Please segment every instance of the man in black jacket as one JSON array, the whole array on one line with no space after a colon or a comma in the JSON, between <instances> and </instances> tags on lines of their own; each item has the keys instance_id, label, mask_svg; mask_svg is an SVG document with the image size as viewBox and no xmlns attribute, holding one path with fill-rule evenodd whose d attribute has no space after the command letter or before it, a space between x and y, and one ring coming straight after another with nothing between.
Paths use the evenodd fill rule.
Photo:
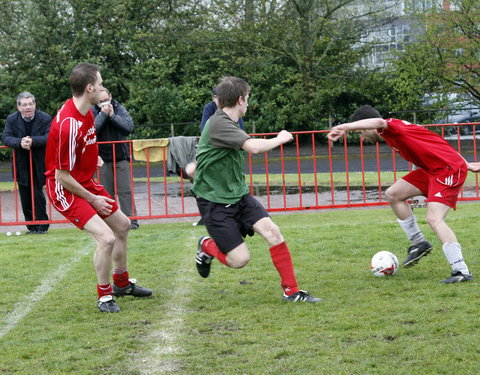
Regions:
<instances>
[{"instance_id":1,"label":"man in black jacket","mask_svg":"<svg viewBox=\"0 0 480 375\"><path fill-rule=\"evenodd\" d=\"M100 175L101 183L112 197L118 197L122 212L129 217L136 215L136 210L131 191L130 164L130 150L129 143L104 144L99 144L99 155L103 159L104 163L100 171ZM108 89L102 88L99 95L99 104L92 107L94 116L98 142L124 141L128 135L132 133L133 129L133 122L127 110L117 101L113 99ZM139 227L137 220L131 220L131 229L138 229ZM114 161L114 150L115 152L115 164ZM116 170L114 174L114 166Z\"/></svg>"},{"instance_id":2,"label":"man in black jacket","mask_svg":"<svg viewBox=\"0 0 480 375\"><path fill-rule=\"evenodd\" d=\"M46 209L46 200L43 191L45 184L45 149L52 118L46 113L36 109L35 97L30 92L22 92L16 98L18 111L9 115L2 136L3 144L13 149L15 163L13 169L17 182L25 221L38 221L49 220ZM27 224L28 234L46 234L50 224L44 223L42 224ZM33 179L31 179L30 170L32 173Z\"/></svg>"}]
</instances>

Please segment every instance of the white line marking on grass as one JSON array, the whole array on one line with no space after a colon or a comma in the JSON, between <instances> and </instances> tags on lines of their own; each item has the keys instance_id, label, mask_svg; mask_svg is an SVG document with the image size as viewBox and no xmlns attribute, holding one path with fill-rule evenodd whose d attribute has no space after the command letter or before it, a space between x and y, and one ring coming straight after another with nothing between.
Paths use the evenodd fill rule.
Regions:
<instances>
[{"instance_id":1,"label":"white line marking on grass","mask_svg":"<svg viewBox=\"0 0 480 375\"><path fill-rule=\"evenodd\" d=\"M160 322L161 328L150 332L145 338L146 344L150 343L154 343L153 349L140 358L136 357L133 364L134 368L143 375L158 374L175 373L180 370L180 364L175 362L172 357L183 349L178 344L184 331L184 324L185 306L188 302L193 279L191 271L179 272L178 276L172 281L171 285L176 286L165 296L169 302L167 305L168 309L164 315L165 319ZM181 270L188 270L192 269L193 263L193 252L189 258L185 257L177 269ZM187 247L195 247L194 243L187 243Z\"/></svg>"},{"instance_id":2,"label":"white line marking on grass","mask_svg":"<svg viewBox=\"0 0 480 375\"><path fill-rule=\"evenodd\" d=\"M92 247L91 242L78 252L76 252L69 262L62 264L51 274L54 276L43 280L31 294L23 298L23 300L16 303L13 311L6 315L4 321L6 325L0 328L0 339L16 326L20 320L21 320L34 309L36 304L42 300L45 295L55 288L57 284L61 281L74 265L78 262L85 256L89 254Z\"/></svg>"}]
</instances>

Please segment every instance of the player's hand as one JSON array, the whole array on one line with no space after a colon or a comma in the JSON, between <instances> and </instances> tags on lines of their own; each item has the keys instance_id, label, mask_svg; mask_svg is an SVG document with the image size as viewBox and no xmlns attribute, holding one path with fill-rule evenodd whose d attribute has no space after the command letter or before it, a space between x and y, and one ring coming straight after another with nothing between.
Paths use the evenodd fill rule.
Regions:
<instances>
[{"instance_id":1,"label":"player's hand","mask_svg":"<svg viewBox=\"0 0 480 375\"><path fill-rule=\"evenodd\" d=\"M285 130L282 130L277 136L278 141L279 139L280 144L285 144L291 142L293 139L293 135L289 132Z\"/></svg>"},{"instance_id":2,"label":"player's hand","mask_svg":"<svg viewBox=\"0 0 480 375\"><path fill-rule=\"evenodd\" d=\"M191 162L186 165L185 170L189 178L193 179L195 174L196 168L196 162Z\"/></svg>"},{"instance_id":3,"label":"player's hand","mask_svg":"<svg viewBox=\"0 0 480 375\"><path fill-rule=\"evenodd\" d=\"M97 162L97 168L101 168L104 164L104 163L103 159L99 156L98 155Z\"/></svg>"},{"instance_id":4,"label":"player's hand","mask_svg":"<svg viewBox=\"0 0 480 375\"><path fill-rule=\"evenodd\" d=\"M112 211L112 204L116 201L108 197L99 195L94 197L96 198L91 203L95 210L100 214L106 216L110 215Z\"/></svg>"},{"instance_id":5,"label":"player's hand","mask_svg":"<svg viewBox=\"0 0 480 375\"><path fill-rule=\"evenodd\" d=\"M346 129L345 125L339 125L332 127L328 134L327 133L327 138L332 141L335 141L342 137L346 133L347 129Z\"/></svg>"},{"instance_id":6,"label":"player's hand","mask_svg":"<svg viewBox=\"0 0 480 375\"><path fill-rule=\"evenodd\" d=\"M480 162L470 163L467 162L467 168L468 170L476 173L480 172Z\"/></svg>"}]
</instances>

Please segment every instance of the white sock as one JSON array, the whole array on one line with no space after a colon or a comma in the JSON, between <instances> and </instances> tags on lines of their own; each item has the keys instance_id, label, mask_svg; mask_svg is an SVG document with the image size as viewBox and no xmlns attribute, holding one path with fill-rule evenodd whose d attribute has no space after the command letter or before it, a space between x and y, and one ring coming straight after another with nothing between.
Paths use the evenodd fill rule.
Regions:
<instances>
[{"instance_id":1,"label":"white sock","mask_svg":"<svg viewBox=\"0 0 480 375\"><path fill-rule=\"evenodd\" d=\"M457 242L447 242L442 245L442 249L444 253L452 268L452 271L455 272L459 271L463 274L470 274L467 266L463 258L461 245Z\"/></svg>"},{"instance_id":2,"label":"white sock","mask_svg":"<svg viewBox=\"0 0 480 375\"><path fill-rule=\"evenodd\" d=\"M408 218L404 220L397 219L398 222L410 241L412 245L416 245L426 240L417 223L416 219L417 218L413 215Z\"/></svg>"}]
</instances>

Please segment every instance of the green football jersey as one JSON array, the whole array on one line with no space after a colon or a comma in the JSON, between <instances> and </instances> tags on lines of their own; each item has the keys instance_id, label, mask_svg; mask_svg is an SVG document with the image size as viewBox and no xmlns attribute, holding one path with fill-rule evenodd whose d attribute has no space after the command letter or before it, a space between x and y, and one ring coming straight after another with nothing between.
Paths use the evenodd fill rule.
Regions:
<instances>
[{"instance_id":1,"label":"green football jersey","mask_svg":"<svg viewBox=\"0 0 480 375\"><path fill-rule=\"evenodd\" d=\"M199 141L196 156L197 165L193 185L191 189L193 193L197 196L213 202L225 204L233 204L239 201L249 190L245 182L244 170L245 158L245 151L241 148L243 144L250 136L240 129L237 124L222 110L218 109L210 118L207 122L205 126Z\"/></svg>"}]
</instances>

